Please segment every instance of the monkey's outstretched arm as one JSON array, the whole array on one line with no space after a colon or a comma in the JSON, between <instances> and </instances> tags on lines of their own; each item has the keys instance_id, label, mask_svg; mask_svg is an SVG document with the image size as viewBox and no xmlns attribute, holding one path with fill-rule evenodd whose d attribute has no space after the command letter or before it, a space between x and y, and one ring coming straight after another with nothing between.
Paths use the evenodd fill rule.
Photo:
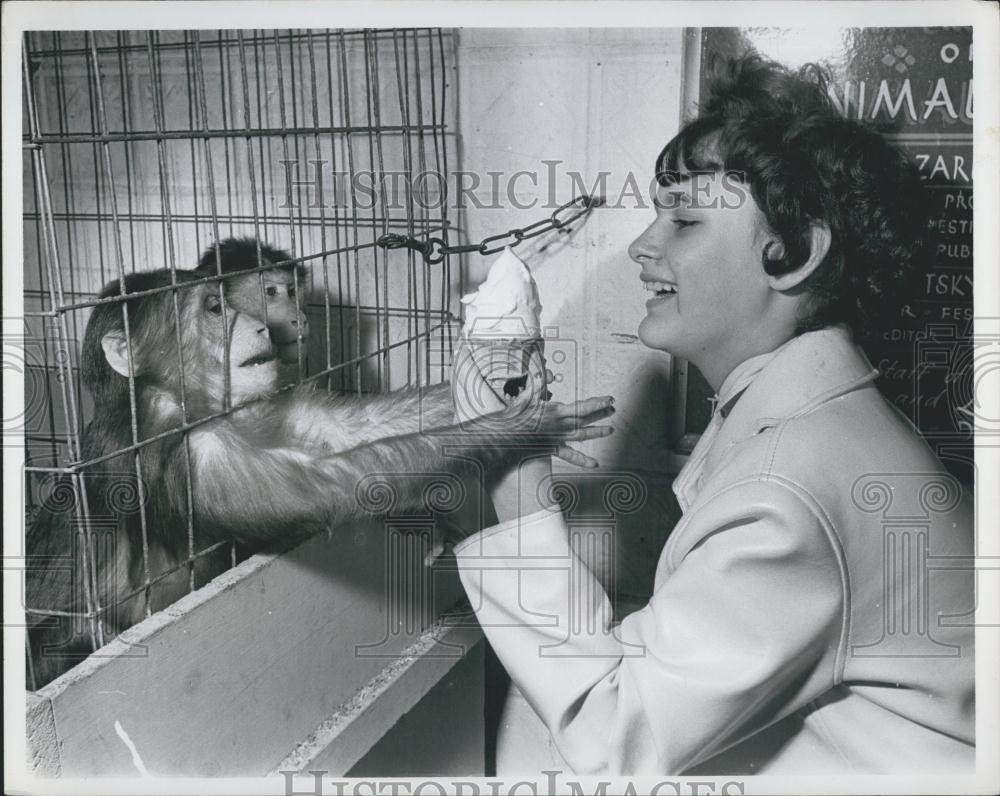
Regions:
<instances>
[{"instance_id":1,"label":"monkey's outstretched arm","mask_svg":"<svg viewBox=\"0 0 1000 796\"><path fill-rule=\"evenodd\" d=\"M450 427L433 434L412 434L373 442L341 453L319 458L292 448L262 448L255 445L232 424L220 424L191 434L195 514L197 527L223 538L258 541L303 536L333 524L369 514L370 510L357 492L363 481L367 489L383 484L394 494L393 509L421 507L428 484L436 476L474 472L479 465L486 472L511 460L527 446L536 451L556 448L561 441L593 439L611 433L608 427L586 427L612 413L609 407L593 398L564 409L554 406L542 437L537 426L528 431L508 430L485 421Z\"/></svg>"},{"instance_id":2,"label":"monkey's outstretched arm","mask_svg":"<svg viewBox=\"0 0 1000 796\"><path fill-rule=\"evenodd\" d=\"M296 390L277 410L280 414L278 421L284 428L283 439L316 452L339 452L380 439L442 428L455 422L449 383L444 383L421 389L404 389L392 393L360 396L338 395L310 389Z\"/></svg>"}]
</instances>

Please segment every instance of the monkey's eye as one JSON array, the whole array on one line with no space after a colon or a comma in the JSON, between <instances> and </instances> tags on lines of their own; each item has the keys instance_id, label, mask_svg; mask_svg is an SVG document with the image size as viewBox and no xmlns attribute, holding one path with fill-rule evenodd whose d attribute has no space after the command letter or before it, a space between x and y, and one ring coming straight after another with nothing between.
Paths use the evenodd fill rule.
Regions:
<instances>
[{"instance_id":1,"label":"monkey's eye","mask_svg":"<svg viewBox=\"0 0 1000 796\"><path fill-rule=\"evenodd\" d=\"M220 299L217 295L207 295L205 301L205 308L208 313L218 316L222 314L222 307Z\"/></svg>"},{"instance_id":2,"label":"monkey's eye","mask_svg":"<svg viewBox=\"0 0 1000 796\"><path fill-rule=\"evenodd\" d=\"M290 285L288 288L288 296L294 298L296 294L296 289L295 287Z\"/></svg>"},{"instance_id":3,"label":"monkey's eye","mask_svg":"<svg viewBox=\"0 0 1000 796\"><path fill-rule=\"evenodd\" d=\"M276 285L269 285L265 287L265 292L268 297L276 297L278 293Z\"/></svg>"}]
</instances>

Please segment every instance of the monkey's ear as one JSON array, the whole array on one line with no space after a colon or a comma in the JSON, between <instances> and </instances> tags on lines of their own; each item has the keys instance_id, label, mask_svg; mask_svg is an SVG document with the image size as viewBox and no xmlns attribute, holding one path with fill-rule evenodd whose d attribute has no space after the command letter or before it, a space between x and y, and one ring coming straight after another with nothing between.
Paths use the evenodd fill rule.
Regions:
<instances>
[{"instance_id":1,"label":"monkey's ear","mask_svg":"<svg viewBox=\"0 0 1000 796\"><path fill-rule=\"evenodd\" d=\"M128 345L124 333L118 329L105 334L101 341L106 360L112 369L124 377L128 378L130 374Z\"/></svg>"}]
</instances>

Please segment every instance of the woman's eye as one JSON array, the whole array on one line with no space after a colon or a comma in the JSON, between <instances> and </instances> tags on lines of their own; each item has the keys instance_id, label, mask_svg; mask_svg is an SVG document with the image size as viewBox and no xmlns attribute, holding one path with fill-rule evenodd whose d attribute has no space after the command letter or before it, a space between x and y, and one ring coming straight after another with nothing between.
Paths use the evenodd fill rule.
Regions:
<instances>
[{"instance_id":1,"label":"woman's eye","mask_svg":"<svg viewBox=\"0 0 1000 796\"><path fill-rule=\"evenodd\" d=\"M673 219L672 221L677 228L682 229L692 227L698 223L698 222L685 219Z\"/></svg>"}]
</instances>

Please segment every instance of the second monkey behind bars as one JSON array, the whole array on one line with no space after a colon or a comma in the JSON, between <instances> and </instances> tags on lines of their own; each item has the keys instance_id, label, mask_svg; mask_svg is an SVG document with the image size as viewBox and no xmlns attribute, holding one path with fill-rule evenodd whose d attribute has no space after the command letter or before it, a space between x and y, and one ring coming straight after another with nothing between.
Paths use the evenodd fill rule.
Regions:
<instances>
[{"instance_id":1,"label":"second monkey behind bars","mask_svg":"<svg viewBox=\"0 0 1000 796\"><path fill-rule=\"evenodd\" d=\"M530 426L515 422L531 399L529 394L504 417L472 425L455 426L449 384L368 396L338 396L304 385L282 392L278 348L262 319L239 307L240 289L225 292L225 306L217 284L196 271L164 270L132 274L105 287L99 298L112 300L96 305L87 327L81 359L82 377L99 410L84 431L79 473L59 482L29 528L26 597L29 620L29 688L38 688L69 669L100 644L228 567L227 542L243 542L248 552L299 540L317 531L370 514L356 494L360 482L378 474L395 495L398 508L421 506L433 474L487 473L509 465L520 444L566 450L565 441L593 439L610 433L610 428L591 425L613 412L605 399L538 404ZM259 292L259 277L252 273L247 278ZM464 451L462 456L447 455L447 447ZM81 539L78 516L87 518ZM73 622L76 611L89 622ZM572 450L576 463L586 458Z\"/></svg>"}]
</instances>

